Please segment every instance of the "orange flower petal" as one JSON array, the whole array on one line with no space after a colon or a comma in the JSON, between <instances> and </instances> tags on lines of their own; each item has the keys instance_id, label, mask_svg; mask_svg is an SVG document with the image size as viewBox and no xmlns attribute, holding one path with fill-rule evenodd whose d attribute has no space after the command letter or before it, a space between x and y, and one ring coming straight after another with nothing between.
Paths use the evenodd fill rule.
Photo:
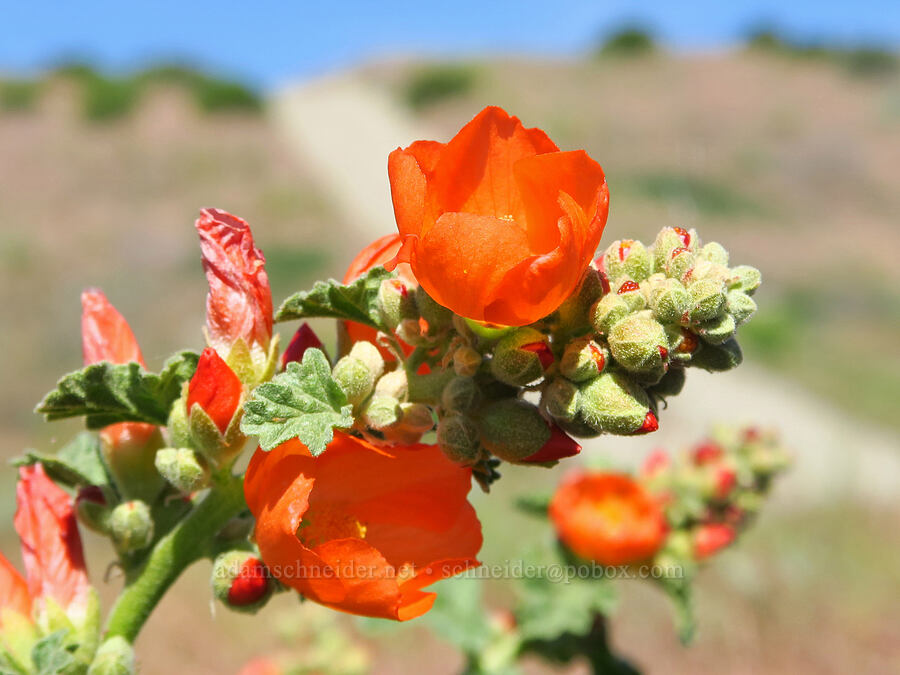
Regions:
<instances>
[{"instance_id":1,"label":"orange flower petal","mask_svg":"<svg viewBox=\"0 0 900 675\"><path fill-rule=\"evenodd\" d=\"M195 404L205 411L224 435L240 403L243 387L238 377L213 348L207 346L201 354L197 368L189 383L186 407L189 415Z\"/></svg>"},{"instance_id":2,"label":"orange flower petal","mask_svg":"<svg viewBox=\"0 0 900 675\"><path fill-rule=\"evenodd\" d=\"M117 364L129 363L133 361L145 366L141 352L133 332L123 317L108 300L101 290L90 289L83 292L81 297L82 307L82 318L81 323L83 360L85 365L106 361Z\"/></svg>"},{"instance_id":3,"label":"orange flower petal","mask_svg":"<svg viewBox=\"0 0 900 675\"><path fill-rule=\"evenodd\" d=\"M0 554L0 630L2 630L2 617L4 612L9 611L14 612L25 617L31 617L31 599L29 595L27 583L23 576L19 573L6 557Z\"/></svg>"},{"instance_id":4,"label":"orange flower petal","mask_svg":"<svg viewBox=\"0 0 900 675\"><path fill-rule=\"evenodd\" d=\"M264 350L268 349L273 327L273 312L271 294L263 253L255 247L249 225L244 220L222 210L209 208L201 210L201 215L195 224L200 240L203 263L209 287L207 298L207 330L210 344L225 356L237 339L243 339L248 346L259 345Z\"/></svg>"},{"instance_id":5,"label":"orange flower petal","mask_svg":"<svg viewBox=\"0 0 900 675\"><path fill-rule=\"evenodd\" d=\"M84 602L89 587L80 536L78 530L71 498L48 478L40 464L19 468L19 481L17 485L17 510L13 522L21 542L29 595L33 598L51 597L65 609L75 602Z\"/></svg>"}]
</instances>

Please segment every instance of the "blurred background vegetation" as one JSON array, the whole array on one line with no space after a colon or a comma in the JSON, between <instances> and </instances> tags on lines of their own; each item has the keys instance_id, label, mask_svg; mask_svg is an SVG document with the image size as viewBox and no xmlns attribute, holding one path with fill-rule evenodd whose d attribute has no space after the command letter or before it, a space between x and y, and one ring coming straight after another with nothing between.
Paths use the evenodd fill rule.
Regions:
<instances>
[{"instance_id":1,"label":"blurred background vegetation","mask_svg":"<svg viewBox=\"0 0 900 675\"><path fill-rule=\"evenodd\" d=\"M447 138L487 103L502 105L531 125L541 126L563 148L583 148L604 164L613 202L605 241L628 235L650 240L662 225L697 227L705 239L725 242L735 260L757 264L766 280L758 297L762 311L742 332L746 360L791 376L815 394L835 403L853 424L888 428L900 439L899 266L900 75L897 54L887 49L798 41L769 26L755 27L738 49L706 54L672 53L637 24L604 36L583 59L502 58L449 61L402 60L361 66L357 73ZM292 154L267 114L267 98L249 86L180 65L163 64L126 74L110 74L79 61L31 77L0 77L0 355L0 435L5 459L30 446L52 449L77 427L69 424L43 425L30 410L61 374L80 366L79 293L86 286L100 286L130 321L152 369L175 349L200 346L205 287L192 223L200 206L219 206L248 219L264 252L276 302L322 276L339 276L357 244L338 234L348 227L333 199L320 191L315 168ZM613 641L653 672L886 672L900 667L900 541L896 535L898 510L865 503L839 503L830 508L764 514L759 527L703 577L698 601L701 631L697 644L686 651L678 645L663 599L648 587L627 583ZM208 616L206 569L196 569L166 600L143 641L144 672L233 673L244 659L269 649L297 651L324 649L296 620L296 600L282 595L258 621L219 612L214 623ZM376 672L450 672L459 659L451 649L426 635L423 627L360 629L338 619L367 656L354 653L353 668L368 662ZM486 531L485 559L503 560L546 533L505 506L516 494L554 483L557 472L510 470L489 500L476 496ZM13 471L3 471L0 522L11 521ZM88 535L95 579L109 563L104 550ZM14 536L5 528L0 535L4 552L16 561ZM491 584L488 598L503 603L503 583ZM433 652L428 665L419 661L423 643ZM148 648L152 640L165 640L166 650Z\"/></svg>"}]
</instances>

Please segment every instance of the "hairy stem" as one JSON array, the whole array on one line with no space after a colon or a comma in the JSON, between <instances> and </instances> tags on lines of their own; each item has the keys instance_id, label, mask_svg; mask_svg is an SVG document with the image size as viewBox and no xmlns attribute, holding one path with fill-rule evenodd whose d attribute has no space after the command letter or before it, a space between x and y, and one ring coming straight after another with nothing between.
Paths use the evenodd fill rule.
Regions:
<instances>
[{"instance_id":1,"label":"hairy stem","mask_svg":"<svg viewBox=\"0 0 900 675\"><path fill-rule=\"evenodd\" d=\"M107 637L120 636L132 643L149 616L167 590L188 566L207 554L212 537L233 517L245 508L242 480L227 473L220 478L202 501L180 522L168 533L157 542L140 571L127 583L110 614L107 625Z\"/></svg>"}]
</instances>

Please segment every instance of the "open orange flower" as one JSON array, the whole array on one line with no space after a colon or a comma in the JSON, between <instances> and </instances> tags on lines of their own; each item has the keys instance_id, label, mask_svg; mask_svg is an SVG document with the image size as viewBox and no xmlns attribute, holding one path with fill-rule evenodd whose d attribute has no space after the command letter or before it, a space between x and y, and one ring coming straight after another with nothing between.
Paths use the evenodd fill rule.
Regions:
<instances>
[{"instance_id":1,"label":"open orange flower","mask_svg":"<svg viewBox=\"0 0 900 675\"><path fill-rule=\"evenodd\" d=\"M273 329L273 312L271 294L263 253L255 247L250 227L246 221L222 210L207 207L195 224L200 240L203 263L209 287L207 298L207 336L210 344L225 359L235 342L241 338L250 349L258 345L264 353L268 351Z\"/></svg>"},{"instance_id":2,"label":"open orange flower","mask_svg":"<svg viewBox=\"0 0 900 675\"><path fill-rule=\"evenodd\" d=\"M26 575L22 576L4 556L0 553L0 630L5 620L15 613L31 622L33 608L40 613L46 600L51 599L65 612L76 618L85 613L90 587L86 572L80 536L78 531L71 498L48 478L40 464L20 468L17 489L17 509L13 525L20 538Z\"/></svg>"},{"instance_id":3,"label":"open orange flower","mask_svg":"<svg viewBox=\"0 0 900 675\"><path fill-rule=\"evenodd\" d=\"M561 541L579 557L612 566L635 563L649 558L659 550L665 540L666 524L661 509L649 494L629 476L615 473L596 472L573 474L563 481L553 496L548 512Z\"/></svg>"},{"instance_id":4,"label":"open orange flower","mask_svg":"<svg viewBox=\"0 0 900 675\"><path fill-rule=\"evenodd\" d=\"M553 312L576 288L599 243L607 219L609 195L603 169L582 150L563 152L539 129L526 127L498 107L487 107L447 143L420 141L391 153L388 164L394 210L403 245L395 261L409 263L416 279L437 302L465 317L497 324L525 326Z\"/></svg>"},{"instance_id":5,"label":"open orange flower","mask_svg":"<svg viewBox=\"0 0 900 675\"><path fill-rule=\"evenodd\" d=\"M314 459L299 440L290 441L268 452L257 450L245 475L245 497L257 521L255 535L262 559L276 578L313 601L353 614L407 621L424 613L433 605L435 594L420 590L432 583L479 564L475 558L482 544L481 526L467 498L471 485L471 471L452 464L436 446L418 445L378 448L353 436L337 433L325 453Z\"/></svg>"}]
</instances>

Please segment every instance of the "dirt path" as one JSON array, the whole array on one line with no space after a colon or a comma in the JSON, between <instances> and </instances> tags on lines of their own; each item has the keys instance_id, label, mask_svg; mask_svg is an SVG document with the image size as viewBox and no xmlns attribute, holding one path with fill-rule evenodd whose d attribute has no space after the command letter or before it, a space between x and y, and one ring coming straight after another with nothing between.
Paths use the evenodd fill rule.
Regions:
<instances>
[{"instance_id":1,"label":"dirt path","mask_svg":"<svg viewBox=\"0 0 900 675\"><path fill-rule=\"evenodd\" d=\"M654 447L676 448L698 437L714 423L749 423L779 429L796 456L796 466L778 488L778 501L784 506L815 505L841 497L857 498L868 503L897 504L900 499L900 437L849 417L847 413L815 397L796 384L746 363L733 373L713 375L692 371L683 393L661 415L661 430L647 437L625 439L606 437L586 443L585 453L607 451L617 460L636 461ZM350 230L335 233L337 246L347 255L360 244L394 229L386 169L386 156L394 148L417 139L436 137L384 94L349 74L285 91L274 100L273 117L287 141L305 162L317 168L321 187L333 195Z\"/></svg>"}]
</instances>

